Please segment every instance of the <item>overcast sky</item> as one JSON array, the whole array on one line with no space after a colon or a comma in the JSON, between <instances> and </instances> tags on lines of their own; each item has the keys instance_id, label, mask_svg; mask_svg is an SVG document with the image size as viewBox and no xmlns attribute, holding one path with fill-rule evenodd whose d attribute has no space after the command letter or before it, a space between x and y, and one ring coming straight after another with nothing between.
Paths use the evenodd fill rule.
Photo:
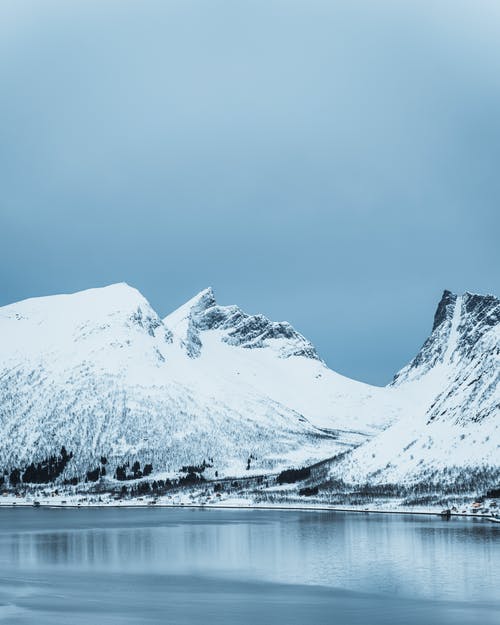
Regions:
<instances>
[{"instance_id":1,"label":"overcast sky","mask_svg":"<svg viewBox=\"0 0 500 625\"><path fill-rule=\"evenodd\" d=\"M124 280L139 289L162 316L209 284L222 304L236 303L249 312L261 312L276 320L286 319L316 344L319 352L332 368L351 377L382 385L415 354L431 328L435 308L443 289L499 294L500 172L500 5L497 0L393 0L233 0L2 1L0 5L0 305L32 296L68 292Z\"/></svg>"}]
</instances>

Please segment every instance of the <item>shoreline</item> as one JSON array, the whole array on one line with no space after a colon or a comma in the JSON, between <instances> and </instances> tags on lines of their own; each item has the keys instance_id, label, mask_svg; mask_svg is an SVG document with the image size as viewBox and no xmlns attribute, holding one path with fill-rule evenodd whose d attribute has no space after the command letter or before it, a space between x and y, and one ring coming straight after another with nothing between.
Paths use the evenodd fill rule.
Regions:
<instances>
[{"instance_id":1,"label":"shoreline","mask_svg":"<svg viewBox=\"0 0 500 625\"><path fill-rule=\"evenodd\" d=\"M153 508L192 509L239 510L265 510L317 512L334 512L368 514L414 515L423 516L437 516L443 518L459 518L476 519L493 523L500 523L500 519L496 519L486 514L461 513L451 512L449 516L443 517L442 513L436 510L402 510L373 508L365 509L330 506L320 504L316 506L285 505L279 504L275 505L243 504L215 504L147 503L127 503L123 504L111 503L69 503L65 504L59 503L40 503L36 505L32 502L12 502L6 503L0 502L0 508L39 508L62 509L90 509L94 508L103 509L107 508L120 509L149 509Z\"/></svg>"}]
</instances>

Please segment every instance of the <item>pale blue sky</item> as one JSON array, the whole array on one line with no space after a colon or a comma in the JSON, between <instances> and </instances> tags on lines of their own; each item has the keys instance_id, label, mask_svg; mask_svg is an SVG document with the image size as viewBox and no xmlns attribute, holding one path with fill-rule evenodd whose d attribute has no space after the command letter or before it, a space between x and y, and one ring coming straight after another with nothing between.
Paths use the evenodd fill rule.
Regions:
<instances>
[{"instance_id":1,"label":"pale blue sky","mask_svg":"<svg viewBox=\"0 0 500 625\"><path fill-rule=\"evenodd\" d=\"M236 303L250 312L263 312L275 320L287 319L311 340L331 367L353 377L382 385L416 352L431 327L435 307L443 289L498 293L500 202L500 5L495 0L413 1L366 0L142 1L111 0L35 1L3 0L0 10L0 305L30 296L72 291L124 280L140 289L160 314L165 314L204 287L212 285L221 303Z\"/></svg>"}]
</instances>

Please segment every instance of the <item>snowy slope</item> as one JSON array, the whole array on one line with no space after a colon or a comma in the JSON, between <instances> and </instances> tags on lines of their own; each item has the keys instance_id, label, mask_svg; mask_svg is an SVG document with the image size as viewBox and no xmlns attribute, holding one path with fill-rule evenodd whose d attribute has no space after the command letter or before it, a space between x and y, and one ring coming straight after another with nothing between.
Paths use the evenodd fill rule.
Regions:
<instances>
[{"instance_id":1,"label":"snowy slope","mask_svg":"<svg viewBox=\"0 0 500 625\"><path fill-rule=\"evenodd\" d=\"M263 471L322 460L361 442L398 415L398 407L391 404L392 391L369 387L334 374L321 362L313 346L287 323L274 323L261 316L248 316L235 306L219 307L210 289L204 291L162 321L140 293L124 283L68 295L30 299L0 309L0 420L2 431L0 446L0 466L9 471L57 455L63 445L73 456L62 477L80 477L97 466L102 455L108 459L108 474L124 462L152 463L155 471L177 472L182 466L210 461L219 474L245 474L251 456L251 471Z\"/></svg>"},{"instance_id":2,"label":"snowy slope","mask_svg":"<svg viewBox=\"0 0 500 625\"><path fill-rule=\"evenodd\" d=\"M231 386L268 397L291 408L304 416L317 427L353 436L358 442L379 431L402 414L404 405L391 390L372 386L344 377L330 370L319 357L313 345L286 322L272 322L262 315L248 315L236 306L219 306L211 289L206 289L164 319L165 325L172 330L174 343L190 357L192 370L208 369Z\"/></svg>"},{"instance_id":3,"label":"snowy slope","mask_svg":"<svg viewBox=\"0 0 500 625\"><path fill-rule=\"evenodd\" d=\"M334 474L350 482L409 483L431 478L441 480L465 479L475 470L495 468L500 471L500 301L494 297L466 293L460 296L445 291L437 309L431 334L414 360L396 375L392 385L395 391L407 398L409 408L402 418L371 441L355 450L334 468Z\"/></svg>"}]
</instances>

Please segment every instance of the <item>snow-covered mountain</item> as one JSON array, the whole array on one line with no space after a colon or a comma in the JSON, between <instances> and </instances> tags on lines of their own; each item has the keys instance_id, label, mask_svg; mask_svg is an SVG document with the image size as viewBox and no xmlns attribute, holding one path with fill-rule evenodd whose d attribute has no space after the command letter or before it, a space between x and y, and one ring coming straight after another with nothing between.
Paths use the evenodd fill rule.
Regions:
<instances>
[{"instance_id":1,"label":"snow-covered mountain","mask_svg":"<svg viewBox=\"0 0 500 625\"><path fill-rule=\"evenodd\" d=\"M73 294L30 299L0 309L0 420L2 431L0 443L0 465L8 472L58 456L62 446L72 456L60 478L83 477L100 466L100 458L106 458L108 476L125 463L152 464L154 472L175 472L187 465L212 464L211 473L238 475L265 471L321 460L364 441L400 415L401 409L392 402L392 392L349 380L329 370L318 356L313 346L287 323L273 323L261 315L249 316L235 306L218 306L209 288L162 320L139 292L124 283Z\"/></svg>"},{"instance_id":2,"label":"snow-covered mountain","mask_svg":"<svg viewBox=\"0 0 500 625\"><path fill-rule=\"evenodd\" d=\"M176 475L184 466L208 464L204 476L245 476L323 461L345 451L342 461L333 461L331 475L353 482L408 482L437 471L500 466L499 365L500 301L490 296L445 294L437 309L432 333L414 360L384 389L345 378L326 367L312 344L286 322L274 322L261 315L248 315L236 306L219 306L211 289L206 289L162 320L138 291L123 283L73 294L29 299L0 309L0 467L8 475L17 470L28 479L38 466L56 465L57 479L86 479L88 471L112 477L118 469L138 463L156 475Z\"/></svg>"},{"instance_id":3,"label":"snow-covered mountain","mask_svg":"<svg viewBox=\"0 0 500 625\"><path fill-rule=\"evenodd\" d=\"M334 470L335 474L350 482L409 483L426 480L438 482L466 481L482 471L500 470L500 302L497 298L466 293L460 296L445 291L436 311L432 332L415 358L396 375L391 386L397 394L406 396L408 408L403 417L372 440L353 451Z\"/></svg>"}]
</instances>

